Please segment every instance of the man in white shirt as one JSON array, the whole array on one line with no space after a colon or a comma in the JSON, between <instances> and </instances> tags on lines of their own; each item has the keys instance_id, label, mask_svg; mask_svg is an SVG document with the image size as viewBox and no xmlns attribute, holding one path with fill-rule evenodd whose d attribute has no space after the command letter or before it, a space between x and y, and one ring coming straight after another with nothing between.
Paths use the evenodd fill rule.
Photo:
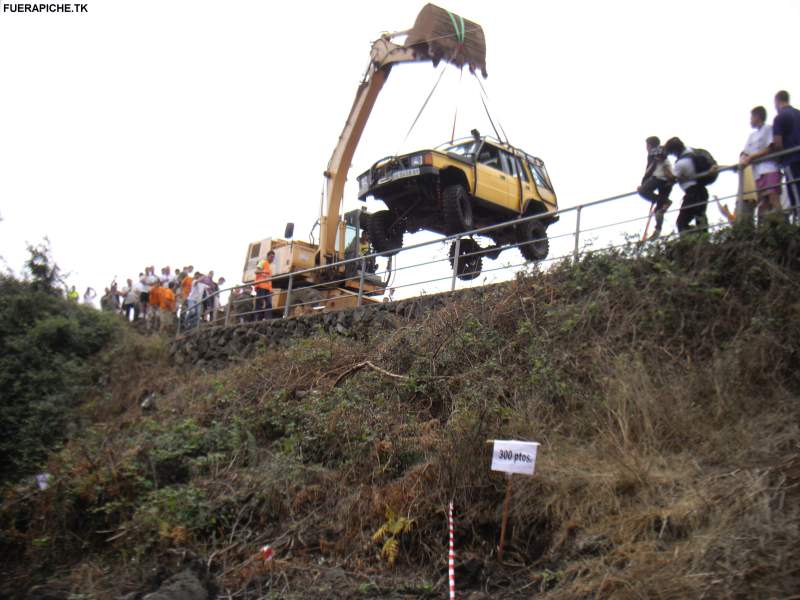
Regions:
<instances>
[{"instance_id":1,"label":"man in white shirt","mask_svg":"<svg viewBox=\"0 0 800 600\"><path fill-rule=\"evenodd\" d=\"M758 217L760 222L769 214L781 214L780 194L781 190L781 176L778 163L773 160L756 160L770 153L773 140L772 126L766 123L766 109L762 106L758 106L752 109L750 122L754 130L750 135L743 151L740 156L740 164L743 168L752 163L753 177L756 183L756 189L758 196ZM741 221L738 217L742 209L747 210L748 207L737 208L737 222ZM745 218L747 222L752 223L752 211Z\"/></svg>"},{"instance_id":2,"label":"man in white shirt","mask_svg":"<svg viewBox=\"0 0 800 600\"><path fill-rule=\"evenodd\" d=\"M198 273L196 278L192 284L191 290L187 299L187 304L188 326L193 327L199 324L203 299L209 287L208 283L204 282L204 277L202 273Z\"/></svg>"},{"instance_id":3,"label":"man in white shirt","mask_svg":"<svg viewBox=\"0 0 800 600\"><path fill-rule=\"evenodd\" d=\"M697 181L693 157L693 149L686 147L679 138L673 137L666 142L665 147L666 154L677 157L672 170L673 175L685 193L676 223L679 234L688 230L701 231L707 229L708 223L706 215L706 210L709 196L706 187ZM696 222L693 228L690 224L693 220Z\"/></svg>"},{"instance_id":4,"label":"man in white shirt","mask_svg":"<svg viewBox=\"0 0 800 600\"><path fill-rule=\"evenodd\" d=\"M121 290L120 294L123 298L122 311L128 321L137 319L139 312L139 299L141 292L133 283L131 279L127 279L127 285ZM133 313L133 319L131 319L131 313Z\"/></svg>"}]
</instances>

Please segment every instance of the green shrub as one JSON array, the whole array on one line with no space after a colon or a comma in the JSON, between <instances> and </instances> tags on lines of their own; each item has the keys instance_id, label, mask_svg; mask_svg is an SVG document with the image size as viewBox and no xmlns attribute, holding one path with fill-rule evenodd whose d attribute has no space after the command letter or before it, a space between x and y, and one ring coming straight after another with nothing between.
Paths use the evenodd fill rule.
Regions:
<instances>
[{"instance_id":1,"label":"green shrub","mask_svg":"<svg viewBox=\"0 0 800 600\"><path fill-rule=\"evenodd\" d=\"M78 403L84 390L94 382L89 360L111 341L120 325L113 316L68 301L54 290L43 286L41 282L22 281L10 276L0 276L0 395L0 484L30 473L44 458L48 450L61 441L73 407Z\"/></svg>"}]
</instances>

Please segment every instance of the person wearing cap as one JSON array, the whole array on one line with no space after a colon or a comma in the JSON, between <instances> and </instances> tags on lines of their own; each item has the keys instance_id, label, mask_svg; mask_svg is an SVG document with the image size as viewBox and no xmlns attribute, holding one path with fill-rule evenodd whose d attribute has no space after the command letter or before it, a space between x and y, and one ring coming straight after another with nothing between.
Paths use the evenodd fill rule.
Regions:
<instances>
[{"instance_id":1,"label":"person wearing cap","mask_svg":"<svg viewBox=\"0 0 800 600\"><path fill-rule=\"evenodd\" d=\"M272 305L272 270L271 266L274 260L275 252L270 250L265 259L260 260L257 265L255 275L254 286L256 290L256 320L263 320L271 317Z\"/></svg>"}]
</instances>

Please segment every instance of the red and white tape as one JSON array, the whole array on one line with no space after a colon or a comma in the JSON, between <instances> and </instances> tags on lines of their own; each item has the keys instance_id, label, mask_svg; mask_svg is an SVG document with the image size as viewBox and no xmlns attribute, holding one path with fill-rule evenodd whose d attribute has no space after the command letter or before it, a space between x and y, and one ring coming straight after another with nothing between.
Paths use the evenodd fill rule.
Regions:
<instances>
[{"instance_id":1,"label":"red and white tape","mask_svg":"<svg viewBox=\"0 0 800 600\"><path fill-rule=\"evenodd\" d=\"M264 545L260 550L261 558L266 562L271 561L274 556L274 551L272 547L268 545Z\"/></svg>"},{"instance_id":2,"label":"red and white tape","mask_svg":"<svg viewBox=\"0 0 800 600\"><path fill-rule=\"evenodd\" d=\"M455 600L455 572L454 568L455 564L454 537L453 506L452 500L449 504L448 520L449 532L449 552L448 559L449 581L449 596L450 600Z\"/></svg>"}]
</instances>

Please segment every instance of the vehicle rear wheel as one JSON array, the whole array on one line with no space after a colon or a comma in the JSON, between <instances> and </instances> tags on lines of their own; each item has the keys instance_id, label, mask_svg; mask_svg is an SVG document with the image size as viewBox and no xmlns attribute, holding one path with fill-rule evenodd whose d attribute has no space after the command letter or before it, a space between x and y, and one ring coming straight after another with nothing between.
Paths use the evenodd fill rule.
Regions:
<instances>
[{"instance_id":1,"label":"vehicle rear wheel","mask_svg":"<svg viewBox=\"0 0 800 600\"><path fill-rule=\"evenodd\" d=\"M471 230L474 226L473 214L471 200L470 196L463 185L458 184L445 187L442 193L442 207L445 227L448 233L453 234Z\"/></svg>"},{"instance_id":2,"label":"vehicle rear wheel","mask_svg":"<svg viewBox=\"0 0 800 600\"><path fill-rule=\"evenodd\" d=\"M476 278L481 274L483 257L480 252L482 248L473 240L468 238L460 239L459 256L456 274L459 279L464 280L471 280ZM449 252L449 257L451 268L454 267L456 248L455 240L451 245Z\"/></svg>"},{"instance_id":3,"label":"vehicle rear wheel","mask_svg":"<svg viewBox=\"0 0 800 600\"><path fill-rule=\"evenodd\" d=\"M549 253L549 241L547 235L545 224L540 220L531 220L517 225L516 230L516 234L517 242L520 244L519 249L526 261L540 261L546 258Z\"/></svg>"},{"instance_id":4,"label":"vehicle rear wheel","mask_svg":"<svg viewBox=\"0 0 800 600\"><path fill-rule=\"evenodd\" d=\"M390 255L396 254L402 248L404 231L402 225L398 224L395 214L389 210L383 210L375 213L370 216L367 224L367 231L369 239L373 247L376 251Z\"/></svg>"}]
</instances>

